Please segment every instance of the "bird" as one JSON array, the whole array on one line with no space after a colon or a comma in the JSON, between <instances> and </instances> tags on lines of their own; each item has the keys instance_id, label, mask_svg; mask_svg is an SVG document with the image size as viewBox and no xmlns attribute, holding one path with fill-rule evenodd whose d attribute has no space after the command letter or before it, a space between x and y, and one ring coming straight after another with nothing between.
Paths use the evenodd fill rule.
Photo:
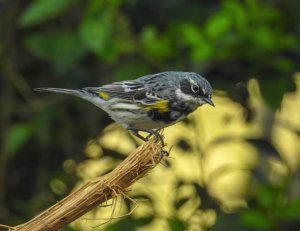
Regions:
<instances>
[{"instance_id":1,"label":"bird","mask_svg":"<svg viewBox=\"0 0 300 231\"><path fill-rule=\"evenodd\" d=\"M146 141L153 135L159 138L164 145L163 139L159 133L160 129L170 126L182 120L199 107L205 104L215 106L212 100L213 89L207 79L198 74L193 72L171 71L167 71L161 73L145 75L134 80L126 80L118 82L114 82L97 87L86 87L79 89L49 88L35 88L34 90L38 92L49 92L67 94L75 96L90 102L104 111L117 123L121 125L126 129L130 130L136 137ZM145 137L139 133L144 132L150 134Z\"/></svg>"}]
</instances>

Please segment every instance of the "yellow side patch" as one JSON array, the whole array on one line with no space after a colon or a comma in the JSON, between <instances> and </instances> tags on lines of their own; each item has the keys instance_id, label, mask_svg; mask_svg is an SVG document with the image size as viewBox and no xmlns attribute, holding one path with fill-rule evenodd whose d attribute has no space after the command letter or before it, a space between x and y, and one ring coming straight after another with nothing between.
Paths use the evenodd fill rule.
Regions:
<instances>
[{"instance_id":1,"label":"yellow side patch","mask_svg":"<svg viewBox=\"0 0 300 231\"><path fill-rule=\"evenodd\" d=\"M151 105L144 106L144 109L148 110L157 109L160 111L158 112L167 112L168 110L168 101L166 100L160 100L162 101L157 101L157 102Z\"/></svg>"},{"instance_id":2,"label":"yellow side patch","mask_svg":"<svg viewBox=\"0 0 300 231\"><path fill-rule=\"evenodd\" d=\"M105 100L108 100L110 97L108 94L101 91L99 91L96 93L100 96L99 97Z\"/></svg>"}]
</instances>

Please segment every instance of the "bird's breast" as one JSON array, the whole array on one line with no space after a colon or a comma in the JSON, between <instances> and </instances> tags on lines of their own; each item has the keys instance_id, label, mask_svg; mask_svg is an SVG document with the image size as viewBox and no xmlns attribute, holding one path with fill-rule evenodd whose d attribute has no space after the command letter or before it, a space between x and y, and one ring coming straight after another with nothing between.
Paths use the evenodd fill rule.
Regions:
<instances>
[{"instance_id":1,"label":"bird's breast","mask_svg":"<svg viewBox=\"0 0 300 231\"><path fill-rule=\"evenodd\" d=\"M150 110L148 111L148 115L153 121L162 122L168 125L174 124L175 123L185 118L189 113L193 112L196 108L196 106L192 106L188 104L179 102L169 102L168 109L168 110L163 112L157 109Z\"/></svg>"}]
</instances>

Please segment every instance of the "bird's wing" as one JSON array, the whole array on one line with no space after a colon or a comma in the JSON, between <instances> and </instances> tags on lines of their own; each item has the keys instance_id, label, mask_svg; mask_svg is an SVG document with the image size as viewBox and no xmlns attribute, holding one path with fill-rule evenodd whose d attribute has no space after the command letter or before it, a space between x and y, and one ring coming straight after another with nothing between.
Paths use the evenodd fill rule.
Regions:
<instances>
[{"instance_id":1,"label":"bird's wing","mask_svg":"<svg viewBox=\"0 0 300 231\"><path fill-rule=\"evenodd\" d=\"M136 81L132 80L134 81L128 81L116 82L109 84L104 85L98 88L85 88L85 90L91 90L95 92L98 96L106 100L106 99L117 98L125 100L128 100L136 102L140 102L147 105L150 105L159 101L163 100L163 98L155 94L151 89L141 82Z\"/></svg>"}]
</instances>

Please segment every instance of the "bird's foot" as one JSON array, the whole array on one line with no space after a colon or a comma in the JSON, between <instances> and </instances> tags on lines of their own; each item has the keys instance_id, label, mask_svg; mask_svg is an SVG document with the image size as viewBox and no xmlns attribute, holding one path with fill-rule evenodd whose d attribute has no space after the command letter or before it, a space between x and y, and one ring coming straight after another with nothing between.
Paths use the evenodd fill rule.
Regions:
<instances>
[{"instance_id":1,"label":"bird's foot","mask_svg":"<svg viewBox=\"0 0 300 231\"><path fill-rule=\"evenodd\" d=\"M130 129L135 136L146 142L146 141L150 141L148 140L153 136L155 136L156 139L159 140L163 148L165 146L164 139L163 141L163 137L160 133L160 132L159 128L158 130L147 129L143 130L139 129ZM149 133L146 137L145 137L138 133L141 131Z\"/></svg>"}]
</instances>

